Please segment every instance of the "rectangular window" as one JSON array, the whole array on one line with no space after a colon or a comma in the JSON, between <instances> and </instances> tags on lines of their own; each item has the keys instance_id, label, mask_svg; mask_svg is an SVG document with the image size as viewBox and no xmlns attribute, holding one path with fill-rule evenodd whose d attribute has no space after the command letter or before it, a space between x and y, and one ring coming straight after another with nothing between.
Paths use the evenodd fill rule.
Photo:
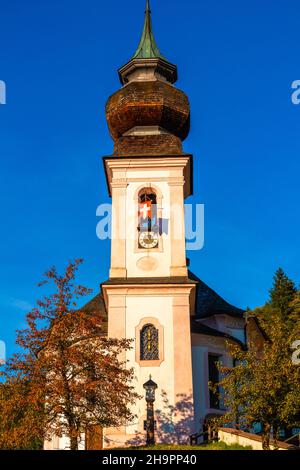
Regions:
<instances>
[{"instance_id":1,"label":"rectangular window","mask_svg":"<svg viewBox=\"0 0 300 470\"><path fill-rule=\"evenodd\" d=\"M218 363L222 357L214 354L209 354L208 357L208 362L209 380L212 384L216 384L218 383L220 379L219 375L219 371L217 367L217 363ZM220 409L220 400L218 395L219 393L219 386L216 394L213 390L209 390L210 400L210 408L216 409Z\"/></svg>"}]
</instances>

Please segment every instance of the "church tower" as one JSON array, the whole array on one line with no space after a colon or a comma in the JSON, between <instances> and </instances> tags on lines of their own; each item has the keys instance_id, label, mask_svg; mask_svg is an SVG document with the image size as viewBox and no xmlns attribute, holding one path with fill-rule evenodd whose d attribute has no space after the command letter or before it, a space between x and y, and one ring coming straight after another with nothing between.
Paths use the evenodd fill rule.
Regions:
<instances>
[{"instance_id":1,"label":"church tower","mask_svg":"<svg viewBox=\"0 0 300 470\"><path fill-rule=\"evenodd\" d=\"M173 85L177 79L177 67L171 63L160 53L152 31L150 4L147 0L143 33L137 50L131 60L118 70L122 87L107 100L106 117L114 145L114 155L103 157L109 192L112 199L112 230L110 279L101 285L108 316L108 337L133 339L132 348L124 357L135 371L135 386L138 393L144 397L131 409L137 416L135 423L124 423L124 427L117 429L106 429L105 436L110 447L144 439L144 421L146 417L146 408L143 385L151 376L158 386L155 404L155 417L157 424L157 440L167 442L175 431L176 425L180 422L182 439L186 442L186 437L193 432L193 402L192 357L190 318L195 300L195 282L189 279L187 267L185 241L184 201L192 192L192 156L183 152L182 142L189 134L190 108L187 96Z\"/></svg>"}]
</instances>

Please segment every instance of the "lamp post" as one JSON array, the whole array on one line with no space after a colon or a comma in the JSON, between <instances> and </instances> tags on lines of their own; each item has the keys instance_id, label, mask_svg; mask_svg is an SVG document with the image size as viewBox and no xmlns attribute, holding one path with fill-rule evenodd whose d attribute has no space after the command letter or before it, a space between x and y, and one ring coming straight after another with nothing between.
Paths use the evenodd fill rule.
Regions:
<instances>
[{"instance_id":1,"label":"lamp post","mask_svg":"<svg viewBox=\"0 0 300 470\"><path fill-rule=\"evenodd\" d=\"M147 414L146 427L147 435L146 446L150 446L155 444L155 438L154 434L155 428L154 413L155 391L157 389L157 385L152 379L150 374L149 380L142 386L145 388L146 392Z\"/></svg>"}]
</instances>

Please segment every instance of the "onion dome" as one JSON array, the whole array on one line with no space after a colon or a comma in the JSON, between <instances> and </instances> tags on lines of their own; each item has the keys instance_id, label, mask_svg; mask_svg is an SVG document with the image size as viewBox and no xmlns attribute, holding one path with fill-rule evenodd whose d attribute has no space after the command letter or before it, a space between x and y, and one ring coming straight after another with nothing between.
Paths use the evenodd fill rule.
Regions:
<instances>
[{"instance_id":1,"label":"onion dome","mask_svg":"<svg viewBox=\"0 0 300 470\"><path fill-rule=\"evenodd\" d=\"M106 107L106 116L110 132L115 144L115 155L133 155L178 154L182 153L182 141L188 136L190 121L190 109L188 97L181 91L173 86L177 79L177 67L168 61L161 53L158 47L153 34L149 1L147 0L144 25L141 39L138 47L131 60L119 69L119 77L123 87L109 98Z\"/></svg>"}]
</instances>

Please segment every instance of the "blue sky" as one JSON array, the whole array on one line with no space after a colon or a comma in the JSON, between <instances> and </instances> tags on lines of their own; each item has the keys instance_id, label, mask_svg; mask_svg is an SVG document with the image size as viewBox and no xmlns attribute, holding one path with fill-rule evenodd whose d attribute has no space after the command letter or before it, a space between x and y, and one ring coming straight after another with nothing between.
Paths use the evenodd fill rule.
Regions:
<instances>
[{"instance_id":1,"label":"blue sky","mask_svg":"<svg viewBox=\"0 0 300 470\"><path fill-rule=\"evenodd\" d=\"M300 107L291 103L291 83L300 78L299 51L300 5L298 0L227 0L185 0L151 0L155 35L162 53L179 67L179 85L188 95L191 102L192 122L191 133L184 145L185 150L194 154L194 195L189 202L205 203L206 242L203 251L190 253L191 269L229 301L241 307L260 305L266 300L275 269L281 265L290 277L300 284L299 206L300 198ZM143 23L144 0L104 2L97 0L12 0L1 4L0 57L0 78L7 84L7 104L0 106L0 184L1 217L0 306L0 339L7 341L8 355L14 351L14 329L24 327L24 314L41 294L37 284L45 270L53 264L61 269L70 258L83 257L85 261L79 279L97 292L99 284L109 276L109 241L101 242L96 237L96 209L99 204L109 202L101 157L111 153L113 146L106 125L104 108L107 97L120 87L116 70L129 59L137 47Z\"/></svg>"}]
</instances>

